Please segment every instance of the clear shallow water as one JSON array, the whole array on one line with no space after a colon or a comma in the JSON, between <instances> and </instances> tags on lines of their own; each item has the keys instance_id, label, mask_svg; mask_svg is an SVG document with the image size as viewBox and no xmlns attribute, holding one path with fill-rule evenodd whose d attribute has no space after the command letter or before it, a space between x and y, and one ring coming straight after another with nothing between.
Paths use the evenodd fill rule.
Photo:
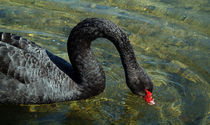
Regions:
<instances>
[{"instance_id":1,"label":"clear shallow water","mask_svg":"<svg viewBox=\"0 0 210 125\"><path fill-rule=\"evenodd\" d=\"M210 56L210 17L209 0L202 0L198 1L194 0L128 0L121 0L117 1L111 0L104 1L88 0L22 0L0 0L0 31L15 33L21 35L38 44L45 47L50 51L68 60L66 49L66 40L73 26L82 20L88 17L102 17L113 21L126 31L129 35L131 42L134 47L138 62L146 70L153 80L155 86L153 94L157 104L152 107L145 103L143 99L132 94L126 85L124 75L119 56L113 45L105 39L98 39L93 43L92 48L98 59L102 64L106 73L107 83L105 91L98 96L87 100L75 101L45 105L0 105L0 120L1 124L14 124L18 125L33 124L47 124L51 125L68 124L162 124L210 124L210 97L210 88L209 84L210 78Z\"/></svg>"}]
</instances>

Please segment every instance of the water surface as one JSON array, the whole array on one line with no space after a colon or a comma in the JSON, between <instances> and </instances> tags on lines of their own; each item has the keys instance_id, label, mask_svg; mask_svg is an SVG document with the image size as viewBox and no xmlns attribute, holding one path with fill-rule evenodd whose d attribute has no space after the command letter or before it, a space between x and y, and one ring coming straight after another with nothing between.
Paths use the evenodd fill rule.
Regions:
<instances>
[{"instance_id":1,"label":"water surface","mask_svg":"<svg viewBox=\"0 0 210 125\"><path fill-rule=\"evenodd\" d=\"M67 38L72 28L80 21L88 17L97 17L109 19L121 27L128 33L131 43L134 47L138 62L148 73L151 77L155 85L153 94L157 104L154 106L147 105L142 98L132 94L126 85L123 71L119 56L113 45L108 41L104 39L97 39L91 47L105 71L107 80L105 92L96 97L86 100L40 105L0 105L0 124L30 125L43 124L55 125L66 124L92 124L96 125L107 124L167 124L210 124L210 97L210 88L209 84L210 80L210 8L210 1L208 0L119 0L108 0L104 1L90 0L0 0L0 31L14 33L22 36L44 47L55 54L68 60L68 56L66 50L66 44Z\"/></svg>"}]
</instances>

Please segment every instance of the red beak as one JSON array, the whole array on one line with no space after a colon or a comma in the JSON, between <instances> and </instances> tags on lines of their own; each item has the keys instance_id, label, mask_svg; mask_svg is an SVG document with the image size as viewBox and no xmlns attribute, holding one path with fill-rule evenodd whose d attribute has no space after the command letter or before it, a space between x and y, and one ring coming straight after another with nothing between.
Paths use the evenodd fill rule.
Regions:
<instances>
[{"instance_id":1,"label":"red beak","mask_svg":"<svg viewBox=\"0 0 210 125\"><path fill-rule=\"evenodd\" d=\"M146 93L147 93L145 97L145 101L150 105L154 105L155 103L153 98L152 97L152 93L146 89L145 88Z\"/></svg>"}]
</instances>

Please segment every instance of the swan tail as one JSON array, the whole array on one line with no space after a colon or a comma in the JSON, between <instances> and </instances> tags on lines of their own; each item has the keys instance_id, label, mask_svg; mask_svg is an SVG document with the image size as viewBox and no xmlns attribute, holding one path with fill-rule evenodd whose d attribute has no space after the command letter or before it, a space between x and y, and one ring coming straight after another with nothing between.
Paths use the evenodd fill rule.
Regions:
<instances>
[{"instance_id":1,"label":"swan tail","mask_svg":"<svg viewBox=\"0 0 210 125\"><path fill-rule=\"evenodd\" d=\"M1 41L5 43L9 44L18 48L21 49L25 50L29 52L37 53L41 47L36 44L35 43L24 38L15 34L10 33L0 32L0 41Z\"/></svg>"}]
</instances>

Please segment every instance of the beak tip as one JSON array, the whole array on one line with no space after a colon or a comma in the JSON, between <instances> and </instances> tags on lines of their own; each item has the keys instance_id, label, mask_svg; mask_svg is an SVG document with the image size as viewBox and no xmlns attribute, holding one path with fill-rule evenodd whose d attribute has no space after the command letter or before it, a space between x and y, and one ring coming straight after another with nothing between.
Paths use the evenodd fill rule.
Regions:
<instances>
[{"instance_id":1,"label":"beak tip","mask_svg":"<svg viewBox=\"0 0 210 125\"><path fill-rule=\"evenodd\" d=\"M155 103L154 99L152 100L147 104L151 105L155 105Z\"/></svg>"}]
</instances>

